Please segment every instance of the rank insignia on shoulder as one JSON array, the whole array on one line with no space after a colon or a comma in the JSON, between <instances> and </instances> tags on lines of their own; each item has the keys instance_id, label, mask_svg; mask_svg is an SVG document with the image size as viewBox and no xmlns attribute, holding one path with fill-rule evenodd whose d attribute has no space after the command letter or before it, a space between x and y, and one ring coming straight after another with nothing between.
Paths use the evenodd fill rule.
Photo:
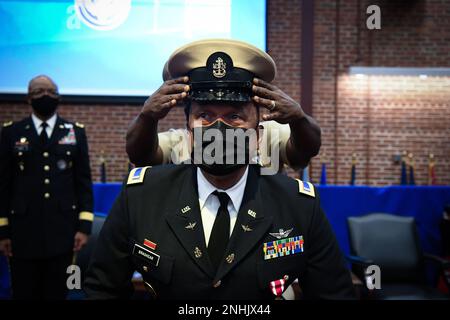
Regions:
<instances>
[{"instance_id":1,"label":"rank insignia on shoulder","mask_svg":"<svg viewBox=\"0 0 450 320\"><path fill-rule=\"evenodd\" d=\"M151 168L151 166L148 166L144 167L140 167L132 169L129 174L127 182L127 185L134 184L143 183L146 171L149 168Z\"/></svg>"},{"instance_id":2,"label":"rank insignia on shoulder","mask_svg":"<svg viewBox=\"0 0 450 320\"><path fill-rule=\"evenodd\" d=\"M80 128L84 128L86 126L84 124L77 122L76 121L75 125Z\"/></svg>"},{"instance_id":3,"label":"rank insignia on shoulder","mask_svg":"<svg viewBox=\"0 0 450 320\"><path fill-rule=\"evenodd\" d=\"M296 179L298 183L299 187L299 193L302 193L312 197L315 198L315 192L313 184L308 182L302 181L298 179Z\"/></svg>"},{"instance_id":4,"label":"rank insignia on shoulder","mask_svg":"<svg viewBox=\"0 0 450 320\"><path fill-rule=\"evenodd\" d=\"M13 123L13 121L8 121L3 123L3 127L7 127L12 125Z\"/></svg>"}]
</instances>

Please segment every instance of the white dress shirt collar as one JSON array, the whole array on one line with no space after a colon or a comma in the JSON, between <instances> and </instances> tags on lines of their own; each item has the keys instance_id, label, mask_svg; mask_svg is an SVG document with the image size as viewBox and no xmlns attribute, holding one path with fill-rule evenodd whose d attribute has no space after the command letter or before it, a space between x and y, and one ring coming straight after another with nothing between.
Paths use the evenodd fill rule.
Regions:
<instances>
[{"instance_id":1,"label":"white dress shirt collar","mask_svg":"<svg viewBox=\"0 0 450 320\"><path fill-rule=\"evenodd\" d=\"M226 192L230 198L235 210L238 212L240 208L242 202L249 170L247 165L246 170L240 180L234 185L230 188L226 190L219 189L210 183L203 174L200 168L197 168L197 179L199 200L200 206L200 210L202 210L205 204L208 197L216 190L220 192Z\"/></svg>"},{"instance_id":2,"label":"white dress shirt collar","mask_svg":"<svg viewBox=\"0 0 450 320\"><path fill-rule=\"evenodd\" d=\"M31 117L37 132L38 132L39 135L42 129L41 125L43 122L42 120L37 117L33 112L31 115ZM52 132L54 127L56 123L57 118L57 114L55 113L54 115L44 122L48 123L47 124L47 132Z\"/></svg>"}]
</instances>

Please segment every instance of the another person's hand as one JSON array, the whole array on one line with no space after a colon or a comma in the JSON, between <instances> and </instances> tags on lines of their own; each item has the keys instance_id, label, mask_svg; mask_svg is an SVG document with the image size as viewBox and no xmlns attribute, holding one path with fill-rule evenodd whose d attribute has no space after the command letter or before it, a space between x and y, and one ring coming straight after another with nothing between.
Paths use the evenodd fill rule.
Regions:
<instances>
[{"instance_id":1,"label":"another person's hand","mask_svg":"<svg viewBox=\"0 0 450 320\"><path fill-rule=\"evenodd\" d=\"M141 113L146 117L148 117L155 121L164 118L173 106L180 102L186 97L189 90L189 85L185 84L188 82L188 77L181 77L179 78L173 79L165 81L162 86L149 97L144 104Z\"/></svg>"},{"instance_id":2,"label":"another person's hand","mask_svg":"<svg viewBox=\"0 0 450 320\"><path fill-rule=\"evenodd\" d=\"M80 251L84 245L85 246L87 244L89 236L86 234L81 232L77 232L75 235L74 240L74 246L73 251L76 252Z\"/></svg>"},{"instance_id":3,"label":"another person's hand","mask_svg":"<svg viewBox=\"0 0 450 320\"><path fill-rule=\"evenodd\" d=\"M0 240L0 252L4 255L8 257L12 257L12 255L11 240L9 239L2 239L4 240Z\"/></svg>"},{"instance_id":4,"label":"another person's hand","mask_svg":"<svg viewBox=\"0 0 450 320\"><path fill-rule=\"evenodd\" d=\"M287 124L301 119L305 117L305 114L298 102L297 102L279 88L260 79L254 77L253 84L254 82L253 89L254 94L253 101L258 105L264 107L269 110L269 113L262 116L264 121L274 120L282 124Z\"/></svg>"}]
</instances>

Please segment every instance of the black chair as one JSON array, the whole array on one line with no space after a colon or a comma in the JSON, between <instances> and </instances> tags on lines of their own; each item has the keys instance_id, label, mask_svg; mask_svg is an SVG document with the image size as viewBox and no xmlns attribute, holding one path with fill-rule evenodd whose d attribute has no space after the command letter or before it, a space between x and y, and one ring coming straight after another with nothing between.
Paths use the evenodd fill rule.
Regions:
<instances>
[{"instance_id":1,"label":"black chair","mask_svg":"<svg viewBox=\"0 0 450 320\"><path fill-rule=\"evenodd\" d=\"M352 263L352 272L365 283L367 279L365 273L367 266L376 265L380 267L381 275L381 289L368 290L365 294L368 299L398 299L402 300L419 299L448 299L449 297L443 294L436 289L426 285L425 260L431 261L436 264L444 274L450 267L450 262L439 257L423 253L421 249L414 219L410 217L403 217L380 213L375 213L360 217L349 217L347 221L348 225L351 255L347 259ZM450 289L449 273L446 275L447 285Z\"/></svg>"}]
</instances>

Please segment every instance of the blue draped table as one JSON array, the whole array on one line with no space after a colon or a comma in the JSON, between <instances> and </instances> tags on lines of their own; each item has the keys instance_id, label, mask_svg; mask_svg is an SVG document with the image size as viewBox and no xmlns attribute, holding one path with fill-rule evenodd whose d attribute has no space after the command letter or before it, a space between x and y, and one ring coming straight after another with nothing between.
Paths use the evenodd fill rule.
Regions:
<instances>
[{"instance_id":1,"label":"blue draped table","mask_svg":"<svg viewBox=\"0 0 450 320\"><path fill-rule=\"evenodd\" d=\"M333 228L339 243L345 254L349 253L349 246L346 221L349 216L359 216L375 212L380 212L403 216L414 217L416 222L422 247L425 251L436 254L441 254L441 239L439 227L439 222L441 221L445 204L450 204L450 186L392 186L386 187L346 186L320 186L318 187L321 198L322 206Z\"/></svg>"},{"instance_id":2,"label":"blue draped table","mask_svg":"<svg viewBox=\"0 0 450 320\"><path fill-rule=\"evenodd\" d=\"M349 253L349 247L346 220L348 216L359 216L374 212L382 212L402 216L410 216L415 218L417 225L422 247L425 251L436 254L441 254L441 240L439 226L445 204L450 204L450 186L399 186L377 187L355 186L318 186L319 193L321 198L322 206L333 228L340 246L345 255ZM94 187L95 210L96 215L107 215L121 188L121 183L109 183L105 184L97 183ZM7 268L4 259L0 263L0 291L7 278L6 272Z\"/></svg>"}]
</instances>

